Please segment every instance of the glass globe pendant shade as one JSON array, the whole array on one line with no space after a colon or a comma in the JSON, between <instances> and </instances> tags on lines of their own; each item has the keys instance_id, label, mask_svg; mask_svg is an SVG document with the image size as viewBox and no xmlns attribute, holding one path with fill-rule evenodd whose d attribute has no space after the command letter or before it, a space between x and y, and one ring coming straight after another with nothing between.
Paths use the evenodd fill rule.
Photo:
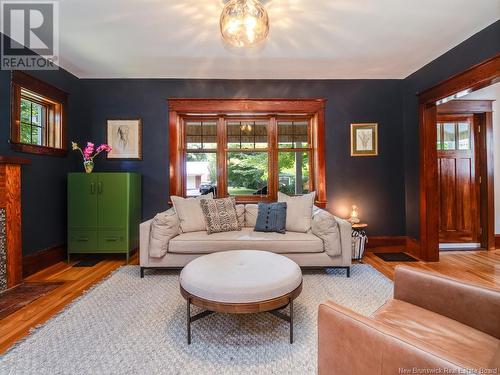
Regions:
<instances>
[{"instance_id":1,"label":"glass globe pendant shade","mask_svg":"<svg viewBox=\"0 0 500 375\"><path fill-rule=\"evenodd\" d=\"M230 0L224 7L220 19L220 28L223 39L235 47L242 47L251 46L259 43L266 39L269 31L269 21L267 12L263 5L257 0Z\"/></svg>"}]
</instances>

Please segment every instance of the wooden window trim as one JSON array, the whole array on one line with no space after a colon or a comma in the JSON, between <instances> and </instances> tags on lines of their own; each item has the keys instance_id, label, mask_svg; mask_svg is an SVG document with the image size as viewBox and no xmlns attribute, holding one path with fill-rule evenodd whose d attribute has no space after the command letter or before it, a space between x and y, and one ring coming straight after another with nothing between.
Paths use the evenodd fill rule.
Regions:
<instances>
[{"instance_id":1,"label":"wooden window trim","mask_svg":"<svg viewBox=\"0 0 500 375\"><path fill-rule=\"evenodd\" d=\"M19 152L56 156L65 156L67 153L66 134L66 123L67 115L66 106L68 94L61 90L40 80L20 71L13 71L11 79L11 122L10 141L12 149ZM54 143L58 143L62 146L60 148L38 145L28 144L20 142L20 106L22 94L22 88L35 95L28 95L29 99L47 107L47 112L46 137Z\"/></svg>"},{"instance_id":2,"label":"wooden window trim","mask_svg":"<svg viewBox=\"0 0 500 375\"><path fill-rule=\"evenodd\" d=\"M169 98L168 102L169 122L169 158L169 195L184 196L185 173L184 152L184 144L185 136L183 123L186 117L200 119L204 118L217 119L217 174L218 196L228 196L225 185L227 161L226 157L227 135L224 118L228 115L235 114L234 119L245 116L250 112L253 120L261 114L267 118L271 117L268 133L269 147L269 166L270 174L268 182L270 194L266 197L255 197L247 196L235 199L240 203L250 203L260 201L273 201L277 199L277 170L278 152L294 151L294 149L277 149L277 121L295 115L310 118L309 134L310 142L308 149L295 149L298 151L307 151L311 153L310 165L311 173L311 189L316 190L316 199L315 204L321 207L326 207L325 140L324 141L325 127L324 115L326 99L320 99L203 99Z\"/></svg>"}]
</instances>

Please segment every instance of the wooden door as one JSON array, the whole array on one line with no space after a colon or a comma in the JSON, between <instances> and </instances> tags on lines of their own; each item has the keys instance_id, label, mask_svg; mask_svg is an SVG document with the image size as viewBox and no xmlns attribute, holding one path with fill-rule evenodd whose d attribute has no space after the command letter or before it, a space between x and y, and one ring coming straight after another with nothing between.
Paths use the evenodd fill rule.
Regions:
<instances>
[{"instance_id":1,"label":"wooden door","mask_svg":"<svg viewBox=\"0 0 500 375\"><path fill-rule=\"evenodd\" d=\"M475 243L479 242L480 223L479 218L479 188L476 176L476 166L475 127L472 115L438 115L437 133L439 208L439 237L440 243Z\"/></svg>"}]
</instances>

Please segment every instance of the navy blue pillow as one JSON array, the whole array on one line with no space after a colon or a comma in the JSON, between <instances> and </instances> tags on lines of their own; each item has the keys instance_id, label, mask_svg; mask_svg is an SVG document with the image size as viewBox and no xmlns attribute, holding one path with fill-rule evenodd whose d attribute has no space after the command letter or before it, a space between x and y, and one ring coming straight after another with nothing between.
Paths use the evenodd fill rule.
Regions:
<instances>
[{"instance_id":1,"label":"navy blue pillow","mask_svg":"<svg viewBox=\"0 0 500 375\"><path fill-rule=\"evenodd\" d=\"M258 203L258 213L255 226L253 231L266 232L275 232L283 234L287 233L286 232L286 212L287 206L286 202L280 202L276 203Z\"/></svg>"}]
</instances>

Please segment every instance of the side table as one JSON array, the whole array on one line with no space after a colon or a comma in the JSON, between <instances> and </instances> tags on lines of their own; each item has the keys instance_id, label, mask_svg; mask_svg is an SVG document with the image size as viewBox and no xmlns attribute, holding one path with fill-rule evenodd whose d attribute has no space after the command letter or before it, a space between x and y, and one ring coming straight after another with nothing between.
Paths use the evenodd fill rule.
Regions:
<instances>
[{"instance_id":1,"label":"side table","mask_svg":"<svg viewBox=\"0 0 500 375\"><path fill-rule=\"evenodd\" d=\"M352 259L358 260L362 259L365 250L365 246L368 240L366 233L366 229L369 225L365 223L357 223L352 225Z\"/></svg>"}]
</instances>

